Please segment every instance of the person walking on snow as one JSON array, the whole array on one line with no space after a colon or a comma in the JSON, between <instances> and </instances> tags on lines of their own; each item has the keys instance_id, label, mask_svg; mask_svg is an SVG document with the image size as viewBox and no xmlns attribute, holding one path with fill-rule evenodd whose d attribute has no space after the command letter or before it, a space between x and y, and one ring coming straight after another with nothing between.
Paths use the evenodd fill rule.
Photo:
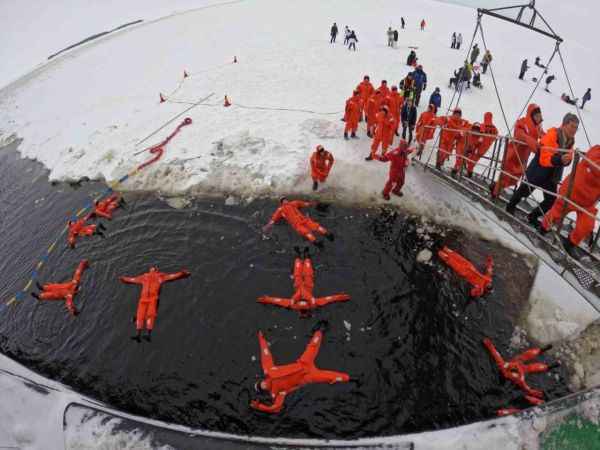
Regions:
<instances>
[{"instance_id":1,"label":"person walking on snow","mask_svg":"<svg viewBox=\"0 0 600 450\"><path fill-rule=\"evenodd\" d=\"M422 19L421 24L420 22L420 27L421 31L424 31L426 24L425 19Z\"/></svg>"},{"instance_id":2,"label":"person walking on snow","mask_svg":"<svg viewBox=\"0 0 600 450\"><path fill-rule=\"evenodd\" d=\"M330 32L331 40L330 38L330 43L335 43L337 34L338 34L338 28L336 23L334 21L334 23L331 28Z\"/></svg>"},{"instance_id":3,"label":"person walking on snow","mask_svg":"<svg viewBox=\"0 0 600 450\"><path fill-rule=\"evenodd\" d=\"M398 30L394 30L393 35L394 43L393 47L396 48L398 44L398 40L399 36Z\"/></svg>"},{"instance_id":4,"label":"person walking on snow","mask_svg":"<svg viewBox=\"0 0 600 450\"><path fill-rule=\"evenodd\" d=\"M418 107L419 105L422 91L426 90L427 84L427 76L423 69L422 65L418 65L414 72L412 74L412 78L415 83L415 106Z\"/></svg>"},{"instance_id":5,"label":"person walking on snow","mask_svg":"<svg viewBox=\"0 0 600 450\"><path fill-rule=\"evenodd\" d=\"M524 59L522 63L520 72L519 79L523 80L526 72L529 68L527 59Z\"/></svg>"},{"instance_id":6,"label":"person walking on snow","mask_svg":"<svg viewBox=\"0 0 600 450\"><path fill-rule=\"evenodd\" d=\"M491 64L493 58L491 53L489 49L487 49L481 61L482 71L483 74L486 74L489 64Z\"/></svg>"},{"instance_id":7,"label":"person walking on snow","mask_svg":"<svg viewBox=\"0 0 600 450\"><path fill-rule=\"evenodd\" d=\"M451 40L451 48L454 49L456 48L457 41L457 37L456 32L453 32Z\"/></svg>"},{"instance_id":8,"label":"person walking on snow","mask_svg":"<svg viewBox=\"0 0 600 450\"><path fill-rule=\"evenodd\" d=\"M344 45L348 45L349 37L350 39L351 32L348 26L345 27L344 36Z\"/></svg>"},{"instance_id":9,"label":"person walking on snow","mask_svg":"<svg viewBox=\"0 0 600 450\"><path fill-rule=\"evenodd\" d=\"M402 139L406 139L406 134L407 128L409 131L408 146L412 141L413 137L413 133L417 120L417 108L413 105L413 101L409 98L405 103L403 107L401 112L402 128Z\"/></svg>"},{"instance_id":10,"label":"person walking on snow","mask_svg":"<svg viewBox=\"0 0 600 450\"><path fill-rule=\"evenodd\" d=\"M477 43L475 43L471 51L470 58L470 62L472 66L476 61L479 56L480 52L480 50Z\"/></svg>"},{"instance_id":11,"label":"person walking on snow","mask_svg":"<svg viewBox=\"0 0 600 450\"><path fill-rule=\"evenodd\" d=\"M394 33L391 27L389 27L387 31L388 48L389 47L393 47L394 37Z\"/></svg>"},{"instance_id":12,"label":"person walking on snow","mask_svg":"<svg viewBox=\"0 0 600 450\"><path fill-rule=\"evenodd\" d=\"M583 109L586 103L591 100L591 88L588 88L582 99L581 109Z\"/></svg>"},{"instance_id":13,"label":"person walking on snow","mask_svg":"<svg viewBox=\"0 0 600 450\"><path fill-rule=\"evenodd\" d=\"M439 87L436 87L434 91L431 95L428 104L432 104L435 106L436 110L440 109L442 104L442 100Z\"/></svg>"},{"instance_id":14,"label":"person walking on snow","mask_svg":"<svg viewBox=\"0 0 600 450\"><path fill-rule=\"evenodd\" d=\"M462 34L460 32L457 37L456 44L456 49L459 50L462 44L463 40Z\"/></svg>"},{"instance_id":15,"label":"person walking on snow","mask_svg":"<svg viewBox=\"0 0 600 450\"><path fill-rule=\"evenodd\" d=\"M351 138L357 138L356 133L360 116L360 105L361 101L360 92L356 89L353 96L347 100L345 110L345 114L344 118L345 122L344 138L348 140L348 132L351 132Z\"/></svg>"},{"instance_id":16,"label":"person walking on snow","mask_svg":"<svg viewBox=\"0 0 600 450\"><path fill-rule=\"evenodd\" d=\"M404 17L401 17L401 29L405 29L405 21Z\"/></svg>"},{"instance_id":17,"label":"person walking on snow","mask_svg":"<svg viewBox=\"0 0 600 450\"><path fill-rule=\"evenodd\" d=\"M401 197L404 195L401 191L405 181L405 171L409 164L408 157L412 151L406 141L402 139L400 142L398 147L379 158L380 161L385 162L390 162L390 168L388 178L382 193L383 198L388 201L390 200L390 192L395 195Z\"/></svg>"},{"instance_id":18,"label":"person walking on snow","mask_svg":"<svg viewBox=\"0 0 600 450\"><path fill-rule=\"evenodd\" d=\"M313 182L313 190L316 191L318 187L318 183L324 183L326 180L331 170L334 163L334 159L331 153L325 150L322 145L317 145L315 152L311 156L310 161L311 171L311 175Z\"/></svg>"},{"instance_id":19,"label":"person walking on snow","mask_svg":"<svg viewBox=\"0 0 600 450\"><path fill-rule=\"evenodd\" d=\"M538 56L539 57L536 57L534 64L538 67L545 69L546 69L546 66L542 65L540 59L542 59Z\"/></svg>"},{"instance_id":20,"label":"person walking on snow","mask_svg":"<svg viewBox=\"0 0 600 450\"><path fill-rule=\"evenodd\" d=\"M545 89L546 92L550 93L549 89L549 85L554 81L556 77L553 75L551 75L547 77L545 81L546 84Z\"/></svg>"},{"instance_id":21,"label":"person walking on snow","mask_svg":"<svg viewBox=\"0 0 600 450\"><path fill-rule=\"evenodd\" d=\"M356 51L356 44L358 41L354 30L352 30L348 41L348 49L351 50Z\"/></svg>"}]
</instances>

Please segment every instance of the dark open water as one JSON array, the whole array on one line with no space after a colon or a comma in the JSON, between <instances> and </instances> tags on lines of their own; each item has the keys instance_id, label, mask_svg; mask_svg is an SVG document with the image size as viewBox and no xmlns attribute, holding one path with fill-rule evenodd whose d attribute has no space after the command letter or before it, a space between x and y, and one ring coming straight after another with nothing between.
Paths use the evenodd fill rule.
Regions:
<instances>
[{"instance_id":1,"label":"dark open water","mask_svg":"<svg viewBox=\"0 0 600 450\"><path fill-rule=\"evenodd\" d=\"M270 240L263 240L260 229L275 208L275 202L263 199L244 206L225 206L222 199L198 200L189 208L176 211L152 194L127 194L128 209L118 211L112 222L106 222L107 238L82 239L75 250L68 249L65 242L54 251L40 276L42 281L60 281L69 278L81 257L91 260L76 302L82 313L75 319L68 316L60 302L39 303L30 298L8 307L0 306L0 350L35 370L122 410L171 422L226 432L270 436L346 438L396 434L449 427L491 417L496 408L518 403L518 392L501 380L482 344L482 338L489 335L504 353L532 280L523 262L499 246L452 230L433 238L461 251L482 267L486 253L493 253L498 266L494 292L485 300L469 301L464 286L436 261L433 266L415 264L415 255L423 246L416 219L380 209L363 210L331 206L326 213L310 212L338 237L313 258L316 271L316 295L346 291L352 295L352 301L320 309L310 319L301 319L296 313L255 303L261 294L286 296L292 292L293 245L303 244L286 226L277 225ZM66 217L104 186L88 182L79 187L48 184L45 171L37 164L19 159L12 148L0 150L0 297L5 301L27 282L31 269L63 226ZM261 375L256 334L261 329L270 341L277 363L293 362L303 350L317 321L329 323L316 365L323 368L348 372L358 383L307 386L289 397L280 416L263 415L250 409L254 383ZM154 263L167 272L189 267L193 277L164 285L153 343L130 341L139 288L118 282L118 275L139 275ZM564 384L547 375L535 375L531 384L545 388L551 399L568 393Z\"/></svg>"}]
</instances>

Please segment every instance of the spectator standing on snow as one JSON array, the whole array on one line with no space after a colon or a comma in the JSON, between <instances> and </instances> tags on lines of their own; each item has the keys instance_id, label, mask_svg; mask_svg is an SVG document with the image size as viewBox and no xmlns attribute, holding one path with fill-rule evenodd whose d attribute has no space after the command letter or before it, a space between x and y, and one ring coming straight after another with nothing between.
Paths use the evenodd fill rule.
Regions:
<instances>
[{"instance_id":1,"label":"spectator standing on snow","mask_svg":"<svg viewBox=\"0 0 600 450\"><path fill-rule=\"evenodd\" d=\"M344 45L348 45L348 42L351 32L348 26L345 27L344 36Z\"/></svg>"},{"instance_id":2,"label":"spectator standing on snow","mask_svg":"<svg viewBox=\"0 0 600 450\"><path fill-rule=\"evenodd\" d=\"M456 49L459 50L462 44L463 40L462 34L460 32L457 37L456 44Z\"/></svg>"},{"instance_id":3,"label":"spectator standing on snow","mask_svg":"<svg viewBox=\"0 0 600 450\"><path fill-rule=\"evenodd\" d=\"M426 24L425 19L422 19L421 24L420 22L420 27L421 31L424 31Z\"/></svg>"},{"instance_id":4,"label":"spectator standing on snow","mask_svg":"<svg viewBox=\"0 0 600 450\"><path fill-rule=\"evenodd\" d=\"M482 69L482 73L485 74L489 65L492 61L493 58L491 53L489 49L487 49L482 59L481 63Z\"/></svg>"},{"instance_id":5,"label":"spectator standing on snow","mask_svg":"<svg viewBox=\"0 0 600 450\"><path fill-rule=\"evenodd\" d=\"M412 49L407 58L407 63L405 63L409 66L413 66L416 62L417 58L416 52L413 50Z\"/></svg>"},{"instance_id":6,"label":"spectator standing on snow","mask_svg":"<svg viewBox=\"0 0 600 450\"><path fill-rule=\"evenodd\" d=\"M550 93L549 88L550 83L552 83L555 79L556 77L553 75L551 75L547 77L545 81L546 85L545 90L546 92Z\"/></svg>"},{"instance_id":7,"label":"spectator standing on snow","mask_svg":"<svg viewBox=\"0 0 600 450\"><path fill-rule=\"evenodd\" d=\"M470 59L470 63L473 65L479 56L480 52L480 50L477 43L476 42L471 51Z\"/></svg>"},{"instance_id":8,"label":"spectator standing on snow","mask_svg":"<svg viewBox=\"0 0 600 450\"><path fill-rule=\"evenodd\" d=\"M519 79L523 80L526 72L529 68L527 59L524 59L522 63L520 72Z\"/></svg>"},{"instance_id":9,"label":"spectator standing on snow","mask_svg":"<svg viewBox=\"0 0 600 450\"><path fill-rule=\"evenodd\" d=\"M581 109L583 109L585 105L585 103L591 100L591 88L588 88L582 99Z\"/></svg>"},{"instance_id":10,"label":"spectator standing on snow","mask_svg":"<svg viewBox=\"0 0 600 450\"><path fill-rule=\"evenodd\" d=\"M416 124L417 118L417 110L413 103L412 99L409 98L405 103L402 108L401 113L401 118L403 130L402 131L402 139L406 139L406 132L408 128L409 134L408 144L412 143L413 136L413 132Z\"/></svg>"},{"instance_id":11,"label":"spectator standing on snow","mask_svg":"<svg viewBox=\"0 0 600 450\"><path fill-rule=\"evenodd\" d=\"M337 34L338 34L338 28L336 23L334 21L334 23L331 28L330 32L331 40L330 38L330 43L335 43Z\"/></svg>"},{"instance_id":12,"label":"spectator standing on snow","mask_svg":"<svg viewBox=\"0 0 600 450\"><path fill-rule=\"evenodd\" d=\"M420 99L422 91L426 90L427 82L427 76L423 69L424 68L419 64L415 70L412 74L412 78L415 83L415 106L418 107L420 102Z\"/></svg>"},{"instance_id":13,"label":"spectator standing on snow","mask_svg":"<svg viewBox=\"0 0 600 450\"><path fill-rule=\"evenodd\" d=\"M547 69L545 68L547 67L542 64L541 63L539 55L538 57L536 57L534 64L539 67L542 68Z\"/></svg>"},{"instance_id":14,"label":"spectator standing on snow","mask_svg":"<svg viewBox=\"0 0 600 450\"><path fill-rule=\"evenodd\" d=\"M356 51L356 44L358 41L354 30L352 30L348 41L349 44L347 49Z\"/></svg>"},{"instance_id":15,"label":"spectator standing on snow","mask_svg":"<svg viewBox=\"0 0 600 450\"><path fill-rule=\"evenodd\" d=\"M401 18L401 29L404 29L405 27L405 20L402 16Z\"/></svg>"},{"instance_id":16,"label":"spectator standing on snow","mask_svg":"<svg viewBox=\"0 0 600 450\"><path fill-rule=\"evenodd\" d=\"M392 47L393 45L393 31L391 27L389 27L387 31L387 42L388 47Z\"/></svg>"},{"instance_id":17,"label":"spectator standing on snow","mask_svg":"<svg viewBox=\"0 0 600 450\"><path fill-rule=\"evenodd\" d=\"M431 104L435 106L437 111L441 108L442 100L439 87L436 87L434 91L431 95L429 101L430 106Z\"/></svg>"},{"instance_id":18,"label":"spectator standing on snow","mask_svg":"<svg viewBox=\"0 0 600 450\"><path fill-rule=\"evenodd\" d=\"M451 48L454 49L456 48L457 38L456 34L457 33L453 32L451 40Z\"/></svg>"},{"instance_id":19,"label":"spectator standing on snow","mask_svg":"<svg viewBox=\"0 0 600 450\"><path fill-rule=\"evenodd\" d=\"M394 48L396 48L397 47L399 35L398 30L394 30L393 34L394 44Z\"/></svg>"}]
</instances>

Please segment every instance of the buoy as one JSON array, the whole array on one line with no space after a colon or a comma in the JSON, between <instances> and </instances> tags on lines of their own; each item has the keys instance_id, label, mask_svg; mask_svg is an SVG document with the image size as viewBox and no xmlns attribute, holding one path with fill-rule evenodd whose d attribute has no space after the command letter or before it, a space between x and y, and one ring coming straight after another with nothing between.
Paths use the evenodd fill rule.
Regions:
<instances>
[{"instance_id":1,"label":"buoy","mask_svg":"<svg viewBox=\"0 0 600 450\"><path fill-rule=\"evenodd\" d=\"M159 92L160 99L160 103L162 103L166 102L166 100L161 92L160 94Z\"/></svg>"},{"instance_id":2,"label":"buoy","mask_svg":"<svg viewBox=\"0 0 600 450\"><path fill-rule=\"evenodd\" d=\"M228 107L232 105L231 104L229 100L227 95L225 95L224 102L224 107Z\"/></svg>"},{"instance_id":3,"label":"buoy","mask_svg":"<svg viewBox=\"0 0 600 450\"><path fill-rule=\"evenodd\" d=\"M237 63L237 59L235 55L234 58L233 63Z\"/></svg>"},{"instance_id":4,"label":"buoy","mask_svg":"<svg viewBox=\"0 0 600 450\"><path fill-rule=\"evenodd\" d=\"M187 71L184 70L184 78L186 78L190 75L188 75Z\"/></svg>"}]
</instances>

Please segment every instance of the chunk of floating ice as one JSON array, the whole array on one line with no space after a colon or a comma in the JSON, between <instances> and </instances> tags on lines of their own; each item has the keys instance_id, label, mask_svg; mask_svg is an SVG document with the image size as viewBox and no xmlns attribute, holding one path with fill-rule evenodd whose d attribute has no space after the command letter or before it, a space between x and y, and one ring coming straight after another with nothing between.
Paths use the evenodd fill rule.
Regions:
<instances>
[{"instance_id":1,"label":"chunk of floating ice","mask_svg":"<svg viewBox=\"0 0 600 450\"><path fill-rule=\"evenodd\" d=\"M351 331L351 323L345 320L344 321L343 320L344 324L344 325L347 331Z\"/></svg>"},{"instance_id":2,"label":"chunk of floating ice","mask_svg":"<svg viewBox=\"0 0 600 450\"><path fill-rule=\"evenodd\" d=\"M430 261L432 257L432 252L428 249L423 249L417 254L416 261L420 263L426 263Z\"/></svg>"}]
</instances>

